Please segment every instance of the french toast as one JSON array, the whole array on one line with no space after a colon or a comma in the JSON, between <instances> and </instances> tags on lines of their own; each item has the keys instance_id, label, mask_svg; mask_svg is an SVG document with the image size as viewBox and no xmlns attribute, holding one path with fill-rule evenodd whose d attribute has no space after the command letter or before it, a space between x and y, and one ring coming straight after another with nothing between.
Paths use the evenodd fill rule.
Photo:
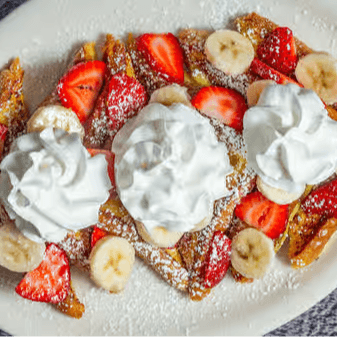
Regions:
<instances>
[{"instance_id":1,"label":"french toast","mask_svg":"<svg viewBox=\"0 0 337 337\"><path fill-rule=\"evenodd\" d=\"M127 122L146 106L157 90L173 86L174 90L180 87L186 87L187 105L194 106L204 117L208 118L219 143L224 143L228 151L228 156L232 171L225 179L227 194L214 202L211 216L201 228L184 232L175 244L161 247L147 241L140 231L136 221L122 203L114 178L110 176L112 187L108 200L100 207L97 222L86 228L69 231L65 238L58 243L59 248L66 253L69 263L93 277L93 255L109 237L118 237L126 240L138 256L167 282L170 286L187 293L192 300L199 301L206 297L221 280L229 268L235 280L242 283L252 282L254 277L240 273L230 260L228 241L233 242L236 237L254 226L239 217L239 207L251 196L256 196L259 192L256 186L256 174L249 164L245 140L242 133L243 113L239 121L228 125L200 105L199 97L206 92L212 94L213 88L220 88L235 101L235 107L225 107L229 110L246 110L247 90L251 84L263 78L260 73L249 67L241 74L228 74L216 67L205 50L206 41L215 32L188 28L180 31L176 37L171 34L146 34L136 37L130 33L125 43L108 33L103 49L103 57L99 64L101 81L98 86L79 84L79 90L95 91L90 95L90 109L77 114L84 131L83 143L91 155L102 154L109 156L113 168L114 155L110 151L115 137ZM270 200L261 202L262 207L268 202L268 209L284 211L284 225L275 237L267 237L272 241L273 251L278 252L285 240L289 237L289 256L291 265L295 268L304 267L318 258L337 229L337 220L327 212L306 214L307 200L319 190L322 184L308 186L302 197L284 206L270 206ZM10 143L22 133L26 132L28 113L24 106L22 90L23 72L17 59L1 74L0 111L0 123L8 127L3 153L8 154ZM54 105L72 108L72 102L63 91L68 89L69 74L85 64L98 61L94 43L86 43L76 54L56 89L39 105L41 109ZM267 36L279 26L255 13L235 19L237 30L250 41L254 49L254 63L258 62L257 51ZM166 73L166 67L161 67L147 53L146 47L152 43L153 38L163 39L166 43L174 41L174 48L179 48L179 55L170 55L179 65L179 72ZM58 311L75 318L81 318L85 310L72 285L67 282L67 296L53 304ZM295 37L296 57L300 59L315 52ZM9 219L6 211L1 204L1 225ZM327 109L331 118L336 118L337 112L330 104ZM296 82L295 73L284 74L289 82ZM98 239L94 241L95 233L100 233ZM221 266L218 270L212 259ZM257 228L257 232L263 232L262 228ZM119 95L121 100L113 99Z\"/></svg>"},{"instance_id":2,"label":"french toast","mask_svg":"<svg viewBox=\"0 0 337 337\"><path fill-rule=\"evenodd\" d=\"M1 135L0 140L5 139L4 144L1 140L0 150L0 158L8 152L11 144L15 138L25 130L27 120L29 117L28 111L25 105L23 93L22 89L24 72L20 64L19 58L15 58L10 64L9 67L1 72L0 83L0 122L5 130L0 131Z\"/></svg>"}]
</instances>

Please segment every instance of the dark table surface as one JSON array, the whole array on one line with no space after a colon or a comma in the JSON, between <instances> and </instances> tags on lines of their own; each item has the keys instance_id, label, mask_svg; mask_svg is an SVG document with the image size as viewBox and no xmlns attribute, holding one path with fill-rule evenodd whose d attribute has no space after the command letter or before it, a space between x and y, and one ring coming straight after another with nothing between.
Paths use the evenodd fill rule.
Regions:
<instances>
[{"instance_id":1,"label":"dark table surface","mask_svg":"<svg viewBox=\"0 0 337 337\"><path fill-rule=\"evenodd\" d=\"M311 336L337 336L337 289L328 296L306 312L284 325L270 332L267 336L288 336L292 335ZM11 12L27 0L0 0L0 20ZM5 332L0 329L0 336L7 336L11 332ZM0 327L1 325L1 317L0 319Z\"/></svg>"}]
</instances>

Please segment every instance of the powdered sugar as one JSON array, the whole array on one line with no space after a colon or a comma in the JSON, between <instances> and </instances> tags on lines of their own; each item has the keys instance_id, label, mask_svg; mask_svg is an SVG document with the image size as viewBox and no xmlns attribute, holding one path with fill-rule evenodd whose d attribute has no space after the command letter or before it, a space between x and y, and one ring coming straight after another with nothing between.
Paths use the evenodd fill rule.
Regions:
<instances>
[{"instance_id":1,"label":"powdered sugar","mask_svg":"<svg viewBox=\"0 0 337 337\"><path fill-rule=\"evenodd\" d=\"M306 304L310 305L328 292L334 285L326 287L326 283L336 278L327 273L332 269L328 259L324 259L305 272L293 271L283 262L285 253L282 252L273 269L263 280L249 284L237 284L228 276L214 291L210 297L199 303L192 302L184 295L161 280L150 268L138 261L128 285L123 293L116 295L109 294L93 285L87 276L75 271L72 272L73 280L79 298L85 302L87 309L84 318L79 322L60 314L47 304L33 303L22 299L15 295L13 290L20 280L22 275L14 275L0 269L0 302L11 304L0 308L3 328L15 334L109 335L200 334L245 334L262 334L261 326L266 326L266 320L270 329L281 323L268 316L268 311L276 317L284 316L283 321L300 312ZM238 1L207 0L199 1L178 0L164 3L160 1L149 1L142 11L134 0L127 0L122 3L103 1L94 6L92 1L51 0L47 2L40 0L31 0L26 9L38 7L39 19L46 25L39 29L44 30L46 34L30 31L31 21L25 20L26 12L13 19L13 25L8 21L10 41L2 38L4 48L0 58L3 65L12 55L21 54L26 72L26 93L30 107L35 107L51 90L65 69L70 51L84 40L100 37L101 32L110 32L123 37L127 31L135 32L157 30L162 31L188 27L205 28L219 28L231 21L235 15L256 10L263 14L270 14L281 23L288 22L301 26L301 20L294 21L295 14L305 18L312 18L312 8L317 8L312 1L303 0L291 1ZM320 281L310 288L311 302L306 302L305 297L298 296L306 284L311 284L320 271ZM317 25L307 31L324 29L317 15L314 19ZM282 11L272 10L274 6L287 8L288 19L281 15ZM286 310L272 310L278 303L287 303ZM333 42L336 31L328 31L328 40ZM15 35L16 27L20 27L19 35ZM260 319L252 313L260 315L265 319ZM6 43L10 46L6 55ZM330 42L333 50L337 47ZM196 14L192 14L192 9L196 9Z\"/></svg>"}]
</instances>

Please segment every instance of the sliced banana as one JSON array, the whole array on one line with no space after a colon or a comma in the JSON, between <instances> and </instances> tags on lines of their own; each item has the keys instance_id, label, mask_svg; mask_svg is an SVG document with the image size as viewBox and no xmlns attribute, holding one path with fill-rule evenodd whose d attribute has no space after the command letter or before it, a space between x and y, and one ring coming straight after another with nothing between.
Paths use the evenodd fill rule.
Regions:
<instances>
[{"instance_id":1,"label":"sliced banana","mask_svg":"<svg viewBox=\"0 0 337 337\"><path fill-rule=\"evenodd\" d=\"M187 106L192 107L192 106L190 102L191 98L187 92L187 88L174 83L174 84L160 88L153 92L150 99L150 103L160 103L164 105L169 106L173 104L174 103L181 103Z\"/></svg>"},{"instance_id":2,"label":"sliced banana","mask_svg":"<svg viewBox=\"0 0 337 337\"><path fill-rule=\"evenodd\" d=\"M65 108L59 105L50 105L37 109L29 120L27 124L27 132L40 132L48 127L52 127L62 129L70 133L78 133L83 140L84 134L84 129L79 120L76 114L70 109Z\"/></svg>"},{"instance_id":3,"label":"sliced banana","mask_svg":"<svg viewBox=\"0 0 337 337\"><path fill-rule=\"evenodd\" d=\"M297 193L289 193L281 189L276 188L271 186L263 181L260 177L257 177L256 183L257 185L258 190L268 199L278 204L283 205L289 204L298 199L304 193L305 189L305 188L301 191Z\"/></svg>"},{"instance_id":4,"label":"sliced banana","mask_svg":"<svg viewBox=\"0 0 337 337\"><path fill-rule=\"evenodd\" d=\"M27 238L18 230L14 224L8 222L1 226L0 227L0 265L14 272L28 272L38 267L43 260L45 249L45 244L41 242L38 243Z\"/></svg>"},{"instance_id":5,"label":"sliced banana","mask_svg":"<svg viewBox=\"0 0 337 337\"><path fill-rule=\"evenodd\" d=\"M123 290L127 282L131 275L132 269L135 259L135 251L132 245L126 240L120 237L106 236L97 242L92 251L89 258L90 264L91 277L97 285L111 292L117 293Z\"/></svg>"},{"instance_id":6,"label":"sliced banana","mask_svg":"<svg viewBox=\"0 0 337 337\"><path fill-rule=\"evenodd\" d=\"M233 267L244 276L250 278L262 278L268 270L272 263L275 254L274 249L273 241L264 234L256 229L252 228L248 228L241 231L234 237L232 242L231 261Z\"/></svg>"},{"instance_id":7,"label":"sliced banana","mask_svg":"<svg viewBox=\"0 0 337 337\"><path fill-rule=\"evenodd\" d=\"M136 221L136 226L138 233L143 239L145 241L157 247L165 248L172 247L178 242L183 235L185 233L179 232L173 232L169 231L163 227L157 226L159 227L156 227L149 233L143 223Z\"/></svg>"},{"instance_id":8,"label":"sliced banana","mask_svg":"<svg viewBox=\"0 0 337 337\"><path fill-rule=\"evenodd\" d=\"M313 53L307 55L299 60L295 70L295 74L298 81L306 88L311 89L316 92L321 99L327 104L331 104L337 102L337 59L326 53Z\"/></svg>"},{"instance_id":9,"label":"sliced banana","mask_svg":"<svg viewBox=\"0 0 337 337\"><path fill-rule=\"evenodd\" d=\"M254 106L257 104L260 97L262 93L265 88L271 85L275 85L276 83L275 81L271 80L260 80L252 83L248 86L247 93L247 99L248 105L249 107Z\"/></svg>"},{"instance_id":10,"label":"sliced banana","mask_svg":"<svg viewBox=\"0 0 337 337\"><path fill-rule=\"evenodd\" d=\"M244 73L249 67L254 58L254 48L249 39L237 32L229 30L218 30L210 35L205 42L205 53L208 59L213 66L227 74L235 75Z\"/></svg>"}]
</instances>

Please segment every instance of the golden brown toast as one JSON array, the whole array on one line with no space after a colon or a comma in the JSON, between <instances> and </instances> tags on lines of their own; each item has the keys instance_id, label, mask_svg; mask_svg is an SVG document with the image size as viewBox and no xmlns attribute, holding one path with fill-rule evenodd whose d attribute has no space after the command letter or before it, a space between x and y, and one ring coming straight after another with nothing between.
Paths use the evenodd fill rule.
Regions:
<instances>
[{"instance_id":1,"label":"golden brown toast","mask_svg":"<svg viewBox=\"0 0 337 337\"><path fill-rule=\"evenodd\" d=\"M290 217L285 235L289 237L289 250L288 254L292 265L295 268L303 267L311 263L318 258L331 237L337 229L335 219L326 219L316 216L307 216L300 207L301 201L293 203L290 207ZM279 26L270 20L255 13L251 13L245 16L240 17L235 20L236 27L240 33L249 38L256 50L258 46L267 34ZM298 59L315 51L295 37L296 51ZM337 111L331 106L327 107L329 115L332 119L337 120ZM302 198L308 194L313 187L308 187ZM280 247L281 240L277 246ZM284 234L283 241L286 238Z\"/></svg>"},{"instance_id":2,"label":"golden brown toast","mask_svg":"<svg viewBox=\"0 0 337 337\"><path fill-rule=\"evenodd\" d=\"M109 79L114 75L118 73L123 73L131 77L135 77L135 73L132 64L130 56L126 49L125 44L120 40L116 40L113 35L107 33L105 43L103 49L103 60L107 66L107 73L104 85L102 91L97 100L94 110L85 125L86 133L85 131L84 145L88 148L104 148L110 150L112 138L116 132L110 127L111 121L107 114L107 102Z\"/></svg>"},{"instance_id":3,"label":"golden brown toast","mask_svg":"<svg viewBox=\"0 0 337 337\"><path fill-rule=\"evenodd\" d=\"M4 156L9 150L10 146L14 139L18 137L25 129L27 120L29 116L28 110L25 105L22 87L23 83L24 72L20 64L19 58L16 58L10 63L9 67L0 73L0 124L5 125L8 129L3 149L0 149L0 160L3 151Z\"/></svg>"}]
</instances>

